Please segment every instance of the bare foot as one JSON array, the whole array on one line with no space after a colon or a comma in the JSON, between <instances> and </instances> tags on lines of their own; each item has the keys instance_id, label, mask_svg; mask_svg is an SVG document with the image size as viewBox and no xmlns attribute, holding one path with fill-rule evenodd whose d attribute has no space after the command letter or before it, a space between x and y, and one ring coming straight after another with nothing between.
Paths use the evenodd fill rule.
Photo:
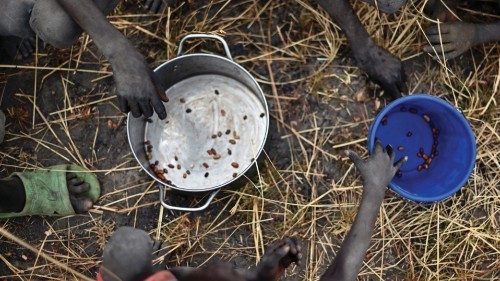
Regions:
<instances>
[{"instance_id":1,"label":"bare foot","mask_svg":"<svg viewBox=\"0 0 500 281\"><path fill-rule=\"evenodd\" d=\"M424 51L431 54L434 59L442 58L449 59L455 58L469 49L477 43L477 29L475 24L459 22L449 24L445 23L438 26L433 26L428 28L425 33L431 45L424 47Z\"/></svg>"},{"instance_id":2,"label":"bare foot","mask_svg":"<svg viewBox=\"0 0 500 281\"><path fill-rule=\"evenodd\" d=\"M269 247L258 266L257 267L256 280L270 280L275 281L279 280L282 275L286 269L293 263L299 263L302 257L301 248L296 239L292 238L285 238L285 239L275 242Z\"/></svg>"},{"instance_id":3,"label":"bare foot","mask_svg":"<svg viewBox=\"0 0 500 281\"><path fill-rule=\"evenodd\" d=\"M70 201L74 210L78 214L88 212L92 208L93 204L92 199L86 196L83 196L84 193L88 192L90 187L89 184L85 182L80 179L73 173L67 173L66 177L67 181L67 185L70 197Z\"/></svg>"}]
</instances>

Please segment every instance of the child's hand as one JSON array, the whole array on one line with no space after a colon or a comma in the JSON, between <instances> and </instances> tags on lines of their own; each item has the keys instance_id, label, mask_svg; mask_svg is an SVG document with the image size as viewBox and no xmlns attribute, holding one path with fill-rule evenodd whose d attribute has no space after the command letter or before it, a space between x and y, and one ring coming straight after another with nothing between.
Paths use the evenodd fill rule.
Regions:
<instances>
[{"instance_id":1,"label":"child's hand","mask_svg":"<svg viewBox=\"0 0 500 281\"><path fill-rule=\"evenodd\" d=\"M346 153L352 161L361 174L366 192L369 192L379 190L385 190L385 188L403 164L407 161L408 157L406 156L394 163L394 158L395 156L392 147L388 145L385 152L379 140L376 141L374 154L369 157L365 160L362 159L353 151L347 149Z\"/></svg>"}]
</instances>

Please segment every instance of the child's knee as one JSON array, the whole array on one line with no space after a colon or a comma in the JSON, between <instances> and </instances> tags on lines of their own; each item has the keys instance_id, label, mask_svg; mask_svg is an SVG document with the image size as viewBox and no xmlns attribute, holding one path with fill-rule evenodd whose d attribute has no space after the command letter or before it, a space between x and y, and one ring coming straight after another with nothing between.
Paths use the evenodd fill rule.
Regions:
<instances>
[{"instance_id":1,"label":"child's knee","mask_svg":"<svg viewBox=\"0 0 500 281\"><path fill-rule=\"evenodd\" d=\"M30 26L39 37L45 42L57 48L67 48L73 45L77 41L81 34L82 30L69 14L58 4L57 0L37 0L33 8L30 20ZM94 0L97 7L106 14L112 11L118 2L117 0Z\"/></svg>"},{"instance_id":2,"label":"child's knee","mask_svg":"<svg viewBox=\"0 0 500 281\"><path fill-rule=\"evenodd\" d=\"M57 48L66 48L72 46L77 40L82 32L81 28L78 25L64 10L57 2L56 0L37 0L33 8L30 20L30 26L39 37L41 39L45 42Z\"/></svg>"}]
</instances>

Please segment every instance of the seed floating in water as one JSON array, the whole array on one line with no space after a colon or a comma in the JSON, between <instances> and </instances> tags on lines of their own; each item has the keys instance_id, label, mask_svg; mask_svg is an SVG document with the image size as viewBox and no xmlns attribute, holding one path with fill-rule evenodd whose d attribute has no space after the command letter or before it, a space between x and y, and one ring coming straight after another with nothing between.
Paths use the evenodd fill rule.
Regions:
<instances>
[{"instance_id":1,"label":"seed floating in water","mask_svg":"<svg viewBox=\"0 0 500 281\"><path fill-rule=\"evenodd\" d=\"M226 114L225 110L221 109L221 114L223 117L227 115Z\"/></svg>"},{"instance_id":2,"label":"seed floating in water","mask_svg":"<svg viewBox=\"0 0 500 281\"><path fill-rule=\"evenodd\" d=\"M191 174L190 170L186 170L186 174L190 175Z\"/></svg>"},{"instance_id":3,"label":"seed floating in water","mask_svg":"<svg viewBox=\"0 0 500 281\"><path fill-rule=\"evenodd\" d=\"M186 177L187 179L187 174L185 172L183 175L184 180Z\"/></svg>"},{"instance_id":4,"label":"seed floating in water","mask_svg":"<svg viewBox=\"0 0 500 281\"><path fill-rule=\"evenodd\" d=\"M438 143L438 141L436 138L433 143L433 145L437 147Z\"/></svg>"},{"instance_id":5,"label":"seed floating in water","mask_svg":"<svg viewBox=\"0 0 500 281\"><path fill-rule=\"evenodd\" d=\"M236 141L232 139L231 140L230 138L229 143L235 145L236 143Z\"/></svg>"},{"instance_id":6,"label":"seed floating in water","mask_svg":"<svg viewBox=\"0 0 500 281\"><path fill-rule=\"evenodd\" d=\"M155 163L155 166L157 166L159 165L159 161L155 161L154 165Z\"/></svg>"},{"instance_id":7,"label":"seed floating in water","mask_svg":"<svg viewBox=\"0 0 500 281\"><path fill-rule=\"evenodd\" d=\"M430 166L426 163L422 164L422 166L423 169L428 169L429 167Z\"/></svg>"},{"instance_id":8,"label":"seed floating in water","mask_svg":"<svg viewBox=\"0 0 500 281\"><path fill-rule=\"evenodd\" d=\"M143 143L146 145L150 145L150 141L148 140Z\"/></svg>"},{"instance_id":9,"label":"seed floating in water","mask_svg":"<svg viewBox=\"0 0 500 281\"><path fill-rule=\"evenodd\" d=\"M431 157L430 157L426 160L426 164L430 165L432 162L433 158Z\"/></svg>"},{"instance_id":10,"label":"seed floating in water","mask_svg":"<svg viewBox=\"0 0 500 281\"><path fill-rule=\"evenodd\" d=\"M217 134L218 137L221 137L222 136L222 132L219 131Z\"/></svg>"},{"instance_id":11,"label":"seed floating in water","mask_svg":"<svg viewBox=\"0 0 500 281\"><path fill-rule=\"evenodd\" d=\"M164 181L166 180L165 176L162 174L157 174L157 177Z\"/></svg>"},{"instance_id":12,"label":"seed floating in water","mask_svg":"<svg viewBox=\"0 0 500 281\"><path fill-rule=\"evenodd\" d=\"M215 160L217 160L221 158L221 155L214 155L213 158Z\"/></svg>"},{"instance_id":13,"label":"seed floating in water","mask_svg":"<svg viewBox=\"0 0 500 281\"><path fill-rule=\"evenodd\" d=\"M404 151L405 149L405 147L403 146L398 146L398 151Z\"/></svg>"},{"instance_id":14,"label":"seed floating in water","mask_svg":"<svg viewBox=\"0 0 500 281\"><path fill-rule=\"evenodd\" d=\"M176 156L174 156L174 160L177 161L178 161L178 157Z\"/></svg>"},{"instance_id":15,"label":"seed floating in water","mask_svg":"<svg viewBox=\"0 0 500 281\"><path fill-rule=\"evenodd\" d=\"M408 132L407 132L406 136L409 137L410 137L414 134L410 131Z\"/></svg>"},{"instance_id":16,"label":"seed floating in water","mask_svg":"<svg viewBox=\"0 0 500 281\"><path fill-rule=\"evenodd\" d=\"M265 116L265 113L261 113L260 116L261 118Z\"/></svg>"},{"instance_id":17,"label":"seed floating in water","mask_svg":"<svg viewBox=\"0 0 500 281\"><path fill-rule=\"evenodd\" d=\"M209 165L208 164L204 162L202 165L203 165L203 167L208 169L209 167Z\"/></svg>"},{"instance_id":18,"label":"seed floating in water","mask_svg":"<svg viewBox=\"0 0 500 281\"><path fill-rule=\"evenodd\" d=\"M229 129L227 130L226 130L225 134L228 135L230 134L231 130Z\"/></svg>"},{"instance_id":19,"label":"seed floating in water","mask_svg":"<svg viewBox=\"0 0 500 281\"><path fill-rule=\"evenodd\" d=\"M428 123L430 123L431 119L427 114L423 114L422 116L424 120Z\"/></svg>"},{"instance_id":20,"label":"seed floating in water","mask_svg":"<svg viewBox=\"0 0 500 281\"><path fill-rule=\"evenodd\" d=\"M429 156L428 155L424 153L422 156L422 157L424 160L428 160L429 158Z\"/></svg>"},{"instance_id":21,"label":"seed floating in water","mask_svg":"<svg viewBox=\"0 0 500 281\"><path fill-rule=\"evenodd\" d=\"M228 154L228 155L232 155L232 151L229 149L227 150Z\"/></svg>"},{"instance_id":22,"label":"seed floating in water","mask_svg":"<svg viewBox=\"0 0 500 281\"><path fill-rule=\"evenodd\" d=\"M155 166L157 165L151 163L149 166L152 170L155 170Z\"/></svg>"},{"instance_id":23,"label":"seed floating in water","mask_svg":"<svg viewBox=\"0 0 500 281\"><path fill-rule=\"evenodd\" d=\"M423 164L422 166L421 164L417 166L417 171L421 171L423 168Z\"/></svg>"},{"instance_id":24,"label":"seed floating in water","mask_svg":"<svg viewBox=\"0 0 500 281\"><path fill-rule=\"evenodd\" d=\"M235 162L232 162L231 165L233 168L239 168L239 164Z\"/></svg>"},{"instance_id":25,"label":"seed floating in water","mask_svg":"<svg viewBox=\"0 0 500 281\"><path fill-rule=\"evenodd\" d=\"M439 133L439 129L435 128L432 128L432 131L434 135L438 135Z\"/></svg>"},{"instance_id":26,"label":"seed floating in water","mask_svg":"<svg viewBox=\"0 0 500 281\"><path fill-rule=\"evenodd\" d=\"M388 120L387 116L386 116L382 118L381 123L383 126L387 125Z\"/></svg>"},{"instance_id":27,"label":"seed floating in water","mask_svg":"<svg viewBox=\"0 0 500 281\"><path fill-rule=\"evenodd\" d=\"M184 98L180 98L180 102L183 103L185 103L185 99Z\"/></svg>"},{"instance_id":28,"label":"seed floating in water","mask_svg":"<svg viewBox=\"0 0 500 281\"><path fill-rule=\"evenodd\" d=\"M233 173L232 177L233 175L233 178L236 178L238 174L237 173Z\"/></svg>"},{"instance_id":29,"label":"seed floating in water","mask_svg":"<svg viewBox=\"0 0 500 281\"><path fill-rule=\"evenodd\" d=\"M168 171L165 167L163 170L164 173L168 173Z\"/></svg>"},{"instance_id":30,"label":"seed floating in water","mask_svg":"<svg viewBox=\"0 0 500 281\"><path fill-rule=\"evenodd\" d=\"M169 185L171 185L173 183L169 180L164 181Z\"/></svg>"},{"instance_id":31,"label":"seed floating in water","mask_svg":"<svg viewBox=\"0 0 500 281\"><path fill-rule=\"evenodd\" d=\"M191 113L192 111L189 107L187 110L186 108L186 113Z\"/></svg>"},{"instance_id":32,"label":"seed floating in water","mask_svg":"<svg viewBox=\"0 0 500 281\"><path fill-rule=\"evenodd\" d=\"M151 154L147 153L149 154L146 154L146 158L148 161L152 159L152 158Z\"/></svg>"},{"instance_id":33,"label":"seed floating in water","mask_svg":"<svg viewBox=\"0 0 500 281\"><path fill-rule=\"evenodd\" d=\"M206 177L210 176L209 175L209 173L207 172L203 175Z\"/></svg>"},{"instance_id":34,"label":"seed floating in water","mask_svg":"<svg viewBox=\"0 0 500 281\"><path fill-rule=\"evenodd\" d=\"M255 160L255 158L251 158L251 160L249 161L254 162Z\"/></svg>"},{"instance_id":35,"label":"seed floating in water","mask_svg":"<svg viewBox=\"0 0 500 281\"><path fill-rule=\"evenodd\" d=\"M172 164L169 164L168 167L172 169L176 167Z\"/></svg>"},{"instance_id":36,"label":"seed floating in water","mask_svg":"<svg viewBox=\"0 0 500 281\"><path fill-rule=\"evenodd\" d=\"M213 155L212 150L207 150L207 154L210 155L212 155L212 153Z\"/></svg>"},{"instance_id":37,"label":"seed floating in water","mask_svg":"<svg viewBox=\"0 0 500 281\"><path fill-rule=\"evenodd\" d=\"M402 173L399 169L396 174L397 177L400 178L402 177Z\"/></svg>"},{"instance_id":38,"label":"seed floating in water","mask_svg":"<svg viewBox=\"0 0 500 281\"><path fill-rule=\"evenodd\" d=\"M218 90L216 90L214 91L216 95L219 95L220 94Z\"/></svg>"},{"instance_id":39,"label":"seed floating in water","mask_svg":"<svg viewBox=\"0 0 500 281\"><path fill-rule=\"evenodd\" d=\"M213 139L217 138L217 135L214 134L210 137Z\"/></svg>"},{"instance_id":40,"label":"seed floating in water","mask_svg":"<svg viewBox=\"0 0 500 281\"><path fill-rule=\"evenodd\" d=\"M247 115L244 115L243 118L245 120L247 120Z\"/></svg>"},{"instance_id":41,"label":"seed floating in water","mask_svg":"<svg viewBox=\"0 0 500 281\"><path fill-rule=\"evenodd\" d=\"M413 108L409 108L409 112L415 114L418 112L417 109Z\"/></svg>"},{"instance_id":42,"label":"seed floating in water","mask_svg":"<svg viewBox=\"0 0 500 281\"><path fill-rule=\"evenodd\" d=\"M216 155L217 153L217 152L214 148L210 148L212 149L210 150L212 154L212 155Z\"/></svg>"},{"instance_id":43,"label":"seed floating in water","mask_svg":"<svg viewBox=\"0 0 500 281\"><path fill-rule=\"evenodd\" d=\"M180 170L181 169L181 165L179 164L177 164L177 169Z\"/></svg>"}]
</instances>

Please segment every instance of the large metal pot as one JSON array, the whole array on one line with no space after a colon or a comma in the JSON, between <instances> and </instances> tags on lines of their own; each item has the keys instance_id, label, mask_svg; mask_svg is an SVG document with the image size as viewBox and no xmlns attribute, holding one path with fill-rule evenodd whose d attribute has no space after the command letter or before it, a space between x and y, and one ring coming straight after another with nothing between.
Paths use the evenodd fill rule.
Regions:
<instances>
[{"instance_id":1,"label":"large metal pot","mask_svg":"<svg viewBox=\"0 0 500 281\"><path fill-rule=\"evenodd\" d=\"M157 181L160 192L160 202L167 209L185 211L201 211L207 207L222 187L232 187L255 167L266 141L269 127L269 112L265 97L259 85L249 72L233 61L227 43L219 36L203 34L191 34L181 40L177 57L156 68L154 72L165 84L170 101L165 104L168 115L167 120L159 120L156 115L149 120L128 115L127 124L128 140L134 156L145 171ZM197 194L210 192L206 202L195 208L172 206L165 201L165 192L167 187L183 193ZM190 39L210 39L219 41L224 48L225 57L206 53L184 54L185 42Z\"/></svg>"}]
</instances>

